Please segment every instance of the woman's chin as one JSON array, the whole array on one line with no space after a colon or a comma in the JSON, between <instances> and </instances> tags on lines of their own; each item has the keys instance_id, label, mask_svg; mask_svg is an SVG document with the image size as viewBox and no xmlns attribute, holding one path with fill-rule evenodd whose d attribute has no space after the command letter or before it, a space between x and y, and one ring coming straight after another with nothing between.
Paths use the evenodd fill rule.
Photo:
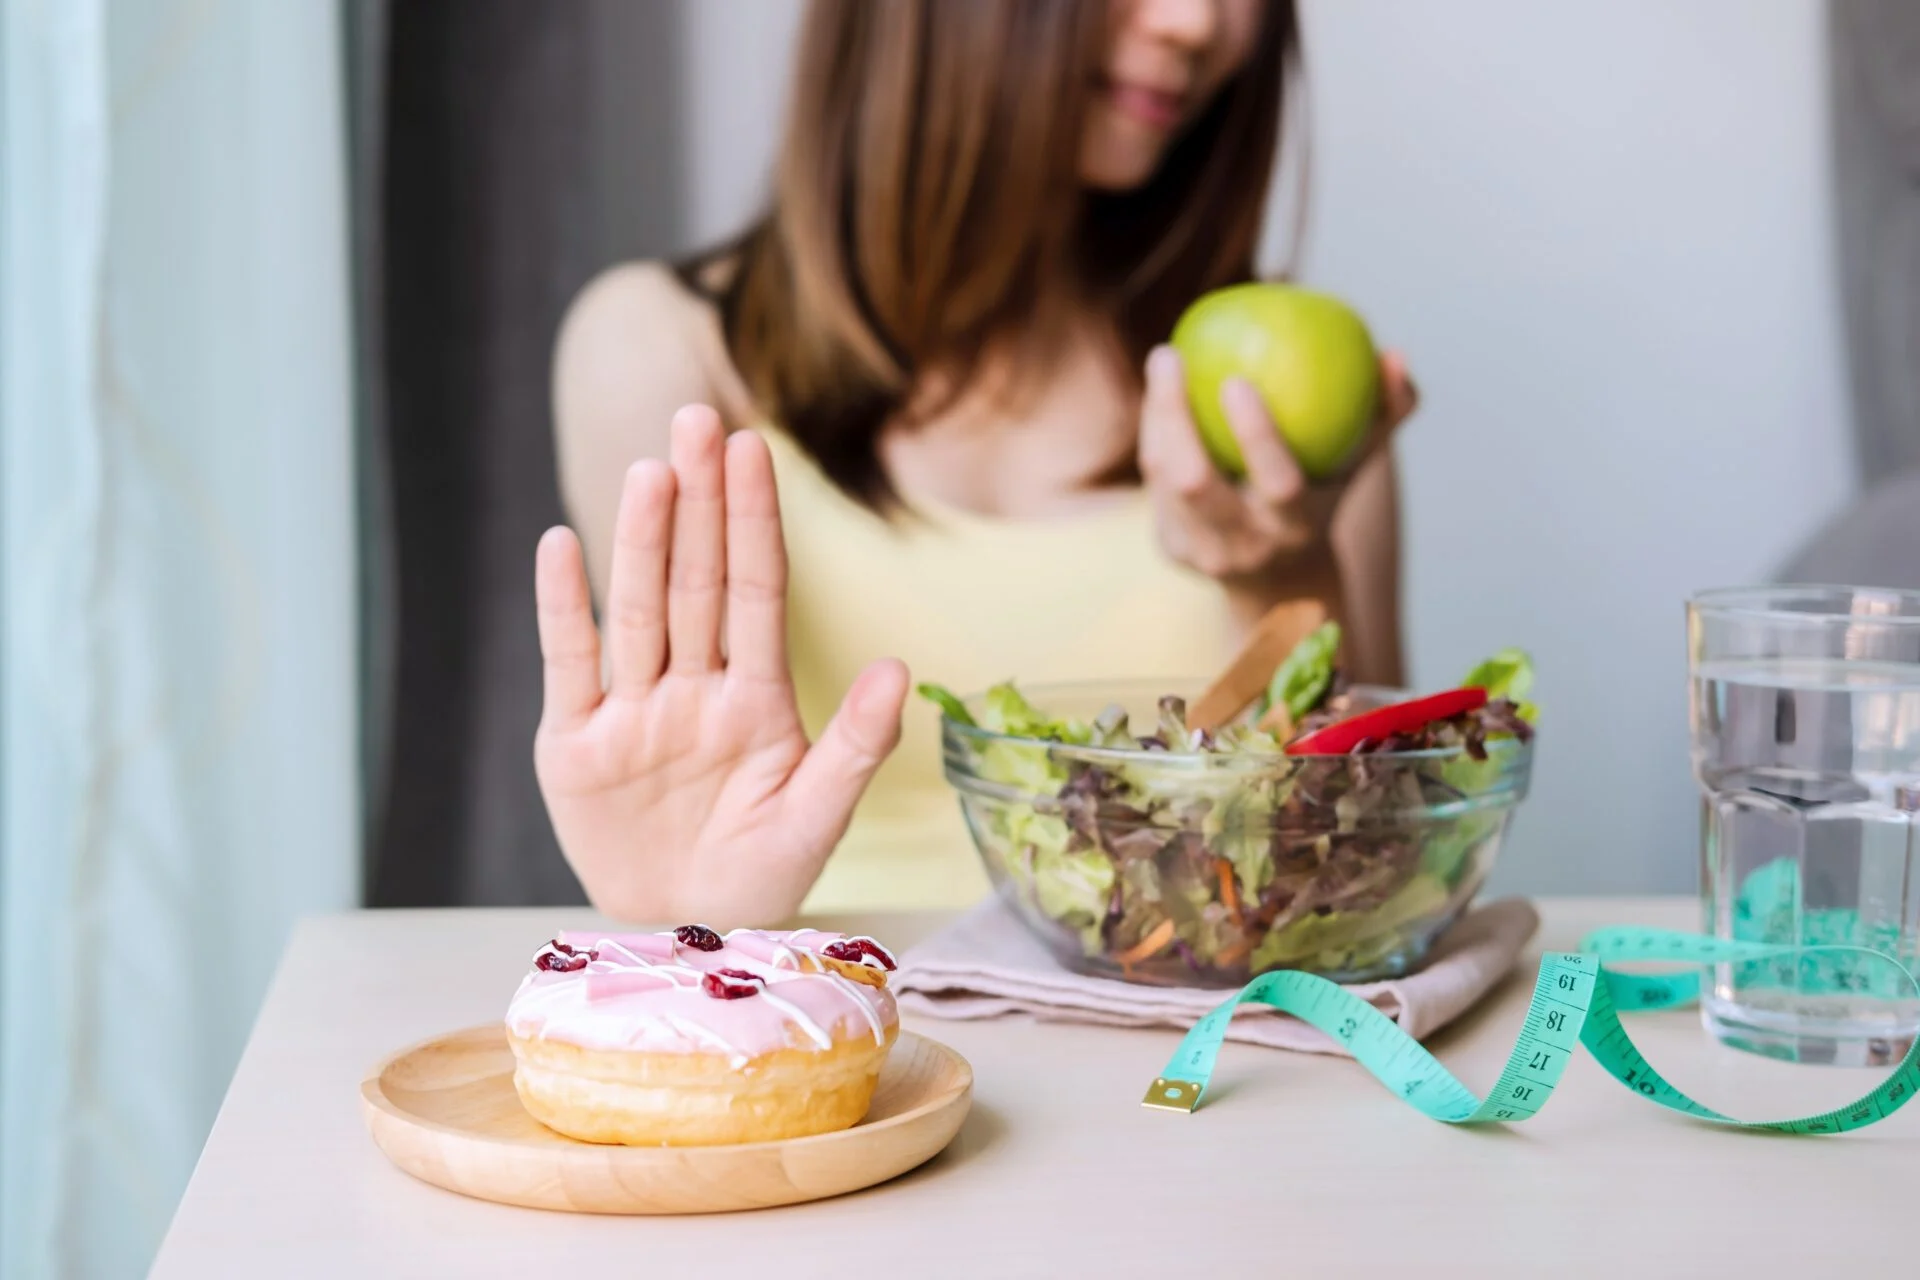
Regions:
<instances>
[{"instance_id":1,"label":"woman's chin","mask_svg":"<svg viewBox=\"0 0 1920 1280\"><path fill-rule=\"evenodd\" d=\"M1120 192L1136 189L1149 181L1165 156L1170 135L1167 131L1150 127L1127 118L1107 113L1107 117L1091 120L1080 150L1079 177L1085 187L1098 190Z\"/></svg>"},{"instance_id":2,"label":"woman's chin","mask_svg":"<svg viewBox=\"0 0 1920 1280\"><path fill-rule=\"evenodd\" d=\"M1083 157L1080 166L1080 182L1087 189L1116 193L1134 190L1144 185L1152 176L1158 165L1159 153L1148 155L1108 155Z\"/></svg>"}]
</instances>

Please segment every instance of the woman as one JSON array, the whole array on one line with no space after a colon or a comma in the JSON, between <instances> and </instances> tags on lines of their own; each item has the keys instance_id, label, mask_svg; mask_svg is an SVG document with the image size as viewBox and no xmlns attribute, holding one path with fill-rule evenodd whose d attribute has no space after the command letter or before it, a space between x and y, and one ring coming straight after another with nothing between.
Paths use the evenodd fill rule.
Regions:
<instances>
[{"instance_id":1,"label":"woman","mask_svg":"<svg viewBox=\"0 0 1920 1280\"><path fill-rule=\"evenodd\" d=\"M771 208L739 241L676 272L648 264L616 268L582 292L557 342L555 397L562 486L582 542L556 528L540 544L536 574L547 687L535 763L562 848L597 906L622 918L754 925L812 908L962 906L986 884L938 765L934 714L908 695L907 657L923 678L971 689L1001 679L1202 677L1225 661L1248 626L1279 600L1312 592L1338 602L1356 679L1399 681L1397 501L1387 435L1414 403L1401 362L1385 357L1382 420L1363 461L1333 486L1306 485L1250 386L1230 383L1223 397L1250 470L1240 487L1212 469L1190 418L1179 359L1160 343L1186 305L1207 290L1250 277L1298 34L1286 0L816 0L803 29L794 97Z\"/></svg>"}]
</instances>

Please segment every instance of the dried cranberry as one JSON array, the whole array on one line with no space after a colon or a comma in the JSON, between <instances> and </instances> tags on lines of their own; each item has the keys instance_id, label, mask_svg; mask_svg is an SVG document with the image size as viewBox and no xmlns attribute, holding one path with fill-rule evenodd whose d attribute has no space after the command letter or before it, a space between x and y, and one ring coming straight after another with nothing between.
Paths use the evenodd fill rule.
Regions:
<instances>
[{"instance_id":1,"label":"dried cranberry","mask_svg":"<svg viewBox=\"0 0 1920 1280\"><path fill-rule=\"evenodd\" d=\"M764 980L757 975L737 969L721 969L708 972L702 978L702 989L711 998L731 1000L758 995Z\"/></svg>"},{"instance_id":2,"label":"dried cranberry","mask_svg":"<svg viewBox=\"0 0 1920 1280\"><path fill-rule=\"evenodd\" d=\"M863 937L854 937L832 941L821 949L821 955L838 960L855 963L863 963L865 957L871 957L885 970L891 971L897 969L897 963L892 955L871 938Z\"/></svg>"},{"instance_id":3,"label":"dried cranberry","mask_svg":"<svg viewBox=\"0 0 1920 1280\"><path fill-rule=\"evenodd\" d=\"M680 944L700 951L711 952L720 950L724 945L723 939L713 930L703 925L685 925L674 930L674 937Z\"/></svg>"},{"instance_id":4,"label":"dried cranberry","mask_svg":"<svg viewBox=\"0 0 1920 1280\"><path fill-rule=\"evenodd\" d=\"M898 967L895 957L875 940L867 937L858 937L851 940L866 954L878 961L883 969L893 972Z\"/></svg>"},{"instance_id":5,"label":"dried cranberry","mask_svg":"<svg viewBox=\"0 0 1920 1280\"><path fill-rule=\"evenodd\" d=\"M582 969L591 961L598 958L597 952L592 950L578 950L556 939L551 942L535 956L535 968L551 972L570 972Z\"/></svg>"}]
</instances>

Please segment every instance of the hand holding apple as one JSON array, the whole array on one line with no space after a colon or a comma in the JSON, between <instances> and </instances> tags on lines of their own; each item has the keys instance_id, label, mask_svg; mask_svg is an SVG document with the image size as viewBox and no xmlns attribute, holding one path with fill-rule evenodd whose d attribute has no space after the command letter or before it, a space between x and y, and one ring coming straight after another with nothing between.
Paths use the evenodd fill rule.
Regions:
<instances>
[{"instance_id":1,"label":"hand holding apple","mask_svg":"<svg viewBox=\"0 0 1920 1280\"><path fill-rule=\"evenodd\" d=\"M1241 378L1253 385L1299 466L1310 480L1328 480L1353 458L1376 419L1381 393L1379 359L1366 324L1350 307L1330 295L1283 284L1252 282L1217 290L1200 298L1180 317L1170 340L1184 362L1191 410L1206 449L1223 471L1238 480L1248 474L1242 452L1227 418L1221 395L1229 379Z\"/></svg>"},{"instance_id":2,"label":"hand holding apple","mask_svg":"<svg viewBox=\"0 0 1920 1280\"><path fill-rule=\"evenodd\" d=\"M1243 373L1235 352L1267 350L1298 329L1280 325L1260 339L1237 337L1221 314L1177 333L1207 368L1199 378L1174 345L1157 347L1147 362L1138 459L1154 504L1160 544L1171 558L1235 588L1329 573L1327 533L1351 478L1389 442L1393 429L1413 411L1418 397L1397 353L1377 354L1359 322L1322 326L1345 351L1301 363L1300 348L1314 348L1313 338L1296 339L1292 356L1250 367L1256 377L1265 371L1269 394ZM1285 380L1272 376L1276 370L1307 368L1306 374ZM1200 341L1201 334L1228 347L1225 356ZM1277 402L1293 417L1281 418L1270 407ZM1308 323L1327 313L1308 306ZM1195 410L1197 403L1215 406L1205 417ZM1289 431L1289 421L1310 425Z\"/></svg>"}]
</instances>

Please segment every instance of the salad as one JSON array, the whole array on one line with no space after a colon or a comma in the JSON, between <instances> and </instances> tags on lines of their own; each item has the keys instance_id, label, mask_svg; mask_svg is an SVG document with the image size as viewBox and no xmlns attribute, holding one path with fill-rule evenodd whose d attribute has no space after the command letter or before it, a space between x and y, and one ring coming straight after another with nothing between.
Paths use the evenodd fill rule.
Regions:
<instances>
[{"instance_id":1,"label":"salad","mask_svg":"<svg viewBox=\"0 0 1920 1280\"><path fill-rule=\"evenodd\" d=\"M1036 707L1011 681L990 688L971 706L936 684L918 687L948 720L949 766L970 825L1002 892L1070 964L1144 981L1230 983L1271 968L1290 967L1352 977L1404 967L1463 906L1478 886L1518 795L1513 756L1533 736L1532 665L1524 651L1504 650L1475 667L1456 688L1394 703L1349 687L1336 666L1339 626L1328 621L1291 649L1253 704L1229 723L1210 728L1191 726L1181 697L1161 697L1152 721L1138 725L1120 704L1081 719Z\"/></svg>"}]
</instances>

